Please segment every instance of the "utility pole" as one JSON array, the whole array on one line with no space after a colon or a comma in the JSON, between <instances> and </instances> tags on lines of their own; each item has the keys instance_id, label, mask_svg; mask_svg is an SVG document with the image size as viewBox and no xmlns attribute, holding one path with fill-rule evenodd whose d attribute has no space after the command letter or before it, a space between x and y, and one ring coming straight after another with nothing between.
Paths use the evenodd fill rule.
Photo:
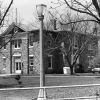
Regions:
<instances>
[{"instance_id":1,"label":"utility pole","mask_svg":"<svg viewBox=\"0 0 100 100\"><path fill-rule=\"evenodd\" d=\"M17 9L16 7L16 17L15 22L17 23L18 23L17 20L18 22L18 18Z\"/></svg>"}]
</instances>

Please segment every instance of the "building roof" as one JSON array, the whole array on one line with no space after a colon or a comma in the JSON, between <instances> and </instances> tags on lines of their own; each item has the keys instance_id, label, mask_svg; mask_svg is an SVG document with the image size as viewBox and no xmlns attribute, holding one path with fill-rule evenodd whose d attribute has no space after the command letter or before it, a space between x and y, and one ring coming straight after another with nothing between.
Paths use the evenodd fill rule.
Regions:
<instances>
[{"instance_id":1,"label":"building roof","mask_svg":"<svg viewBox=\"0 0 100 100\"><path fill-rule=\"evenodd\" d=\"M14 22L10 25L9 26L1 35L1 36L10 34L12 30L14 30L15 27L17 27L20 32L26 32L26 31L21 25Z\"/></svg>"}]
</instances>

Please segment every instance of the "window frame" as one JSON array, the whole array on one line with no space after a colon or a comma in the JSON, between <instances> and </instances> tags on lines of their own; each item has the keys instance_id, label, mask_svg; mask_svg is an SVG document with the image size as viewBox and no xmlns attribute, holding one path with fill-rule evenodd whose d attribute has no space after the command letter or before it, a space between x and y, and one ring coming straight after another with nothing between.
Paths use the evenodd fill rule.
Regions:
<instances>
[{"instance_id":1,"label":"window frame","mask_svg":"<svg viewBox=\"0 0 100 100\"><path fill-rule=\"evenodd\" d=\"M48 69L53 69L53 65L51 64L53 64L52 59L53 61L53 55L48 55L48 64L50 63L50 68L49 65L48 65Z\"/></svg>"},{"instance_id":2,"label":"window frame","mask_svg":"<svg viewBox=\"0 0 100 100\"><path fill-rule=\"evenodd\" d=\"M22 70L22 65L21 56L15 56L14 59L15 71L18 70Z\"/></svg>"},{"instance_id":3,"label":"window frame","mask_svg":"<svg viewBox=\"0 0 100 100\"><path fill-rule=\"evenodd\" d=\"M33 47L33 34L32 34L30 35L29 36L29 47Z\"/></svg>"},{"instance_id":4,"label":"window frame","mask_svg":"<svg viewBox=\"0 0 100 100\"><path fill-rule=\"evenodd\" d=\"M78 38L79 37L75 36L73 38L73 46L74 48L78 48Z\"/></svg>"},{"instance_id":5,"label":"window frame","mask_svg":"<svg viewBox=\"0 0 100 100\"><path fill-rule=\"evenodd\" d=\"M93 48L92 44L88 44L88 50L93 50Z\"/></svg>"},{"instance_id":6,"label":"window frame","mask_svg":"<svg viewBox=\"0 0 100 100\"><path fill-rule=\"evenodd\" d=\"M14 49L20 49L21 47L21 39L15 39L14 42Z\"/></svg>"},{"instance_id":7,"label":"window frame","mask_svg":"<svg viewBox=\"0 0 100 100\"><path fill-rule=\"evenodd\" d=\"M33 71L34 65L34 56L29 56L29 70L32 71ZM32 63L33 63L33 64L32 65Z\"/></svg>"}]
</instances>

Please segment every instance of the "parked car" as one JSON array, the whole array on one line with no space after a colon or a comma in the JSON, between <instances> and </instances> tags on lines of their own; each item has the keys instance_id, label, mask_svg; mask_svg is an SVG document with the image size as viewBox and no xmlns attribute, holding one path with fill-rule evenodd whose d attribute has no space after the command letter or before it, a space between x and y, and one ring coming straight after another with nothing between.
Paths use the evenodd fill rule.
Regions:
<instances>
[{"instance_id":1,"label":"parked car","mask_svg":"<svg viewBox=\"0 0 100 100\"><path fill-rule=\"evenodd\" d=\"M92 72L93 67L92 66L88 66L88 71L89 73Z\"/></svg>"},{"instance_id":2,"label":"parked car","mask_svg":"<svg viewBox=\"0 0 100 100\"><path fill-rule=\"evenodd\" d=\"M94 73L96 72L100 73L100 67L96 67L92 69L93 74Z\"/></svg>"}]
</instances>

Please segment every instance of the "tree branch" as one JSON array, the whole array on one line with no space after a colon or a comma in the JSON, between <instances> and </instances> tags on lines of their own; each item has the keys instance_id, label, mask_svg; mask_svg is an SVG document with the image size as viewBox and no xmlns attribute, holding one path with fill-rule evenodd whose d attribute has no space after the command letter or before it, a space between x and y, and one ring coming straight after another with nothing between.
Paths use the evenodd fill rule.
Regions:
<instances>
[{"instance_id":1,"label":"tree branch","mask_svg":"<svg viewBox=\"0 0 100 100\"><path fill-rule=\"evenodd\" d=\"M86 8L84 9L88 11L92 14L93 14L89 9L90 5L87 7L85 6L81 3L76 0L74 0L76 3L80 5L84 8Z\"/></svg>"},{"instance_id":2,"label":"tree branch","mask_svg":"<svg viewBox=\"0 0 100 100\"><path fill-rule=\"evenodd\" d=\"M68 2L69 1L64 0L68 7L73 10L77 12L84 13L89 15L93 17L100 22L100 19L96 16L95 15L88 12L77 9L71 6L70 5Z\"/></svg>"},{"instance_id":3,"label":"tree branch","mask_svg":"<svg viewBox=\"0 0 100 100\"><path fill-rule=\"evenodd\" d=\"M9 5L4 14L0 22L0 26L1 26L3 21L4 21L4 19L8 12L13 2L13 0L11 0L10 4Z\"/></svg>"},{"instance_id":4,"label":"tree branch","mask_svg":"<svg viewBox=\"0 0 100 100\"><path fill-rule=\"evenodd\" d=\"M100 8L98 4L98 1L96 0L92 0L92 2L98 13L98 14L100 18Z\"/></svg>"},{"instance_id":5,"label":"tree branch","mask_svg":"<svg viewBox=\"0 0 100 100\"><path fill-rule=\"evenodd\" d=\"M67 25L73 23L83 22L88 21L95 22L99 24L100 24L98 21L90 19L90 21L88 18L87 20L83 20L73 21L66 23L64 23L60 22L61 25Z\"/></svg>"}]
</instances>

